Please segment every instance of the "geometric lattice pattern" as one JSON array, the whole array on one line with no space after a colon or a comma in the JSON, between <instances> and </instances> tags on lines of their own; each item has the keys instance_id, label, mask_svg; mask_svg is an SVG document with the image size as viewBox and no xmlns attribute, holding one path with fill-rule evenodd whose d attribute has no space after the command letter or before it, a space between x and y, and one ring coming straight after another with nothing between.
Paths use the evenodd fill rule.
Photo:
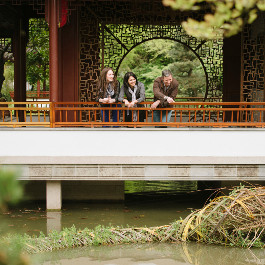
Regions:
<instances>
[{"instance_id":1,"label":"geometric lattice pattern","mask_svg":"<svg viewBox=\"0 0 265 265\"><path fill-rule=\"evenodd\" d=\"M11 43L11 39L9 38L0 38L0 44L1 48L6 46ZM11 47L10 45L9 52L11 52Z\"/></svg>"},{"instance_id":2,"label":"geometric lattice pattern","mask_svg":"<svg viewBox=\"0 0 265 265\"><path fill-rule=\"evenodd\" d=\"M243 81L242 88L241 101L254 102L264 102L264 48L265 40L264 33L260 34L254 34L253 32L254 26L248 26L244 28L243 37L243 68L242 66L243 72Z\"/></svg>"},{"instance_id":3,"label":"geometric lattice pattern","mask_svg":"<svg viewBox=\"0 0 265 265\"><path fill-rule=\"evenodd\" d=\"M4 5L11 4L14 6L27 5L31 6L34 11L39 15L45 15L45 4L46 0L0 0L0 5ZM80 6L84 6L85 2L86 1L72 0L68 0L67 10L70 15L72 10L76 10L76 8Z\"/></svg>"},{"instance_id":4,"label":"geometric lattice pattern","mask_svg":"<svg viewBox=\"0 0 265 265\"><path fill-rule=\"evenodd\" d=\"M146 0L140 1L136 0L119 2L114 1L90 2L86 2L85 7L81 9L80 24L81 39L80 48L80 98L82 101L93 100L95 95L96 84L100 71L102 65L112 67L114 71L118 71L119 66L129 51L142 42L158 38L175 40L184 44L191 48L200 60L204 68L207 80L206 95L207 98L222 96L223 55L223 44L222 40L206 42L187 35L180 25L180 21L188 14L178 13L163 6L161 1ZM198 18L198 14L193 13L193 17Z\"/></svg>"},{"instance_id":5,"label":"geometric lattice pattern","mask_svg":"<svg viewBox=\"0 0 265 265\"><path fill-rule=\"evenodd\" d=\"M81 12L80 23L80 80L79 85L80 97L80 101L94 101L96 94L96 85L100 72L100 50L99 29L99 25L97 21L89 14L88 10L84 10L86 11Z\"/></svg>"},{"instance_id":6,"label":"geometric lattice pattern","mask_svg":"<svg viewBox=\"0 0 265 265\"><path fill-rule=\"evenodd\" d=\"M209 98L214 97L220 97L222 94L222 90L221 83L222 85L223 63L222 57L223 51L223 40L205 42L197 39L186 34L182 27L179 25L165 25L161 26L153 25L122 25L109 25L105 26L104 35L104 64L109 66L117 71L122 61L131 49L145 41L157 38L169 39L177 41L189 47L197 56L201 62L204 68L207 80L206 94L205 96Z\"/></svg>"}]
</instances>

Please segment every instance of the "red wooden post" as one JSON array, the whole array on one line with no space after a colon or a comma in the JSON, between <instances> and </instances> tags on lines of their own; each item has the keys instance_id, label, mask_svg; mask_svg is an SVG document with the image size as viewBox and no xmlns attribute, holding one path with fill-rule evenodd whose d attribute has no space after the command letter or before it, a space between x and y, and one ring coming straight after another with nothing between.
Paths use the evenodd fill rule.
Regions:
<instances>
[{"instance_id":1,"label":"red wooden post","mask_svg":"<svg viewBox=\"0 0 265 265\"><path fill-rule=\"evenodd\" d=\"M37 98L40 98L40 80L38 80L37 83Z\"/></svg>"},{"instance_id":2,"label":"red wooden post","mask_svg":"<svg viewBox=\"0 0 265 265\"><path fill-rule=\"evenodd\" d=\"M16 27L14 33L14 42L13 46L14 52L14 101L17 102L25 102L26 100L26 33L27 21L26 21L20 17L19 16L16 23ZM22 111L19 111L18 115L19 119L22 123L25 119Z\"/></svg>"},{"instance_id":3,"label":"red wooden post","mask_svg":"<svg viewBox=\"0 0 265 265\"><path fill-rule=\"evenodd\" d=\"M49 34L50 32L49 40L49 44L50 46L49 51L50 63L49 61L50 69L50 75L49 73L50 81L50 101L53 102L58 102L59 100L59 70L58 49L58 3L57 5L58 0L48 0L48 6L49 28Z\"/></svg>"}]
</instances>

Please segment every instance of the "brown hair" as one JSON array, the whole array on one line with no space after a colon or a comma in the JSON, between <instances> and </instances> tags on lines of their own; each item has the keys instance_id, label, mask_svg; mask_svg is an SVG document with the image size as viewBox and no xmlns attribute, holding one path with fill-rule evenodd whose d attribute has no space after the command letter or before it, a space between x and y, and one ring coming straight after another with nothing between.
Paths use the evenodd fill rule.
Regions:
<instances>
[{"instance_id":1,"label":"brown hair","mask_svg":"<svg viewBox=\"0 0 265 265\"><path fill-rule=\"evenodd\" d=\"M99 98L103 98L106 92L106 91L108 84L107 79L106 77L109 70L113 71L114 74L114 72L111 67L106 67L101 71L99 79L97 86L97 92L99 96ZM114 75L114 79L111 83L112 88L114 91L116 95L117 91L118 82L115 74Z\"/></svg>"}]
</instances>

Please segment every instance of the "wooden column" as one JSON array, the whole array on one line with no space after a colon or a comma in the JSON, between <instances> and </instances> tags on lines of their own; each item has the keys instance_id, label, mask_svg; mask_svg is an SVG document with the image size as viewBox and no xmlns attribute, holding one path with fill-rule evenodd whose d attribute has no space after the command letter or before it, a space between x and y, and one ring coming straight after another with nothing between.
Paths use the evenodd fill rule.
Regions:
<instances>
[{"instance_id":1,"label":"wooden column","mask_svg":"<svg viewBox=\"0 0 265 265\"><path fill-rule=\"evenodd\" d=\"M223 54L224 52L223 59L223 101L228 102L240 102L241 86L241 33L232 37L225 39L224 38Z\"/></svg>"},{"instance_id":2,"label":"wooden column","mask_svg":"<svg viewBox=\"0 0 265 265\"><path fill-rule=\"evenodd\" d=\"M14 33L13 40L14 62L14 101L17 102L25 102L26 100L26 40L26 28L28 24L26 19L22 19L21 17L17 19L16 23L16 27ZM24 121L24 115L23 111L19 111L19 121Z\"/></svg>"},{"instance_id":3,"label":"wooden column","mask_svg":"<svg viewBox=\"0 0 265 265\"><path fill-rule=\"evenodd\" d=\"M241 77L242 73L241 58L241 51L242 47L241 38L241 33L226 39L224 39L223 53L223 102L241 102ZM236 121L237 117L235 114L232 117L232 113L227 111L225 114L225 120L230 122L233 117L233 121ZM236 107L232 105L226 106L227 108Z\"/></svg>"},{"instance_id":4,"label":"wooden column","mask_svg":"<svg viewBox=\"0 0 265 265\"><path fill-rule=\"evenodd\" d=\"M79 100L79 89L78 91L79 83L79 39L78 16L78 11L72 11L68 19L68 23L66 25L59 29L59 102L74 102Z\"/></svg>"},{"instance_id":5,"label":"wooden column","mask_svg":"<svg viewBox=\"0 0 265 265\"><path fill-rule=\"evenodd\" d=\"M49 73L50 81L50 101L54 102L58 102L59 100L59 75L58 44L58 3L57 5L58 0L48 0L48 6L49 28L49 34L50 32L49 40L49 44L50 46L49 51L50 63L49 61L50 71L50 75Z\"/></svg>"}]
</instances>

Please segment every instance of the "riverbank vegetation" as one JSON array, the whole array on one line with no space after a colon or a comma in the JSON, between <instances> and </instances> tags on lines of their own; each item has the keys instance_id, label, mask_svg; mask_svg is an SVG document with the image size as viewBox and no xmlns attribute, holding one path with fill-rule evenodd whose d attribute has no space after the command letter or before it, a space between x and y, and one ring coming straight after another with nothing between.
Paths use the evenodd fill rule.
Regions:
<instances>
[{"instance_id":1,"label":"riverbank vegetation","mask_svg":"<svg viewBox=\"0 0 265 265\"><path fill-rule=\"evenodd\" d=\"M236 188L227 196L221 196L217 197L211 201L201 209L193 212L183 220L178 220L168 225L148 228L146 227L110 227L98 226L94 229L89 229L79 230L74 227L66 228L60 232L54 231L46 236L42 232L38 237L26 235L17 237L17 241L25 243L25 250L29 253L36 253L83 246L124 244L139 243L167 242L176 243L190 241L202 242L208 244L216 244L235 247L244 247L248 248L253 247L263 248L265 243L265 223L264 219L265 215L265 187L251 188L241 187Z\"/></svg>"},{"instance_id":2,"label":"riverbank vegetation","mask_svg":"<svg viewBox=\"0 0 265 265\"><path fill-rule=\"evenodd\" d=\"M17 179L17 172L10 171L6 170L2 170L0 167L0 212L5 211L9 205L15 204L20 201L23 197L23 188L21 184ZM11 237L7 242L1 239L0 242L0 265L30 265L30 259L28 255L24 253L24 241L16 237ZM0 237L4 237L6 229L5 223L1 221L1 215L0 218Z\"/></svg>"}]
</instances>

